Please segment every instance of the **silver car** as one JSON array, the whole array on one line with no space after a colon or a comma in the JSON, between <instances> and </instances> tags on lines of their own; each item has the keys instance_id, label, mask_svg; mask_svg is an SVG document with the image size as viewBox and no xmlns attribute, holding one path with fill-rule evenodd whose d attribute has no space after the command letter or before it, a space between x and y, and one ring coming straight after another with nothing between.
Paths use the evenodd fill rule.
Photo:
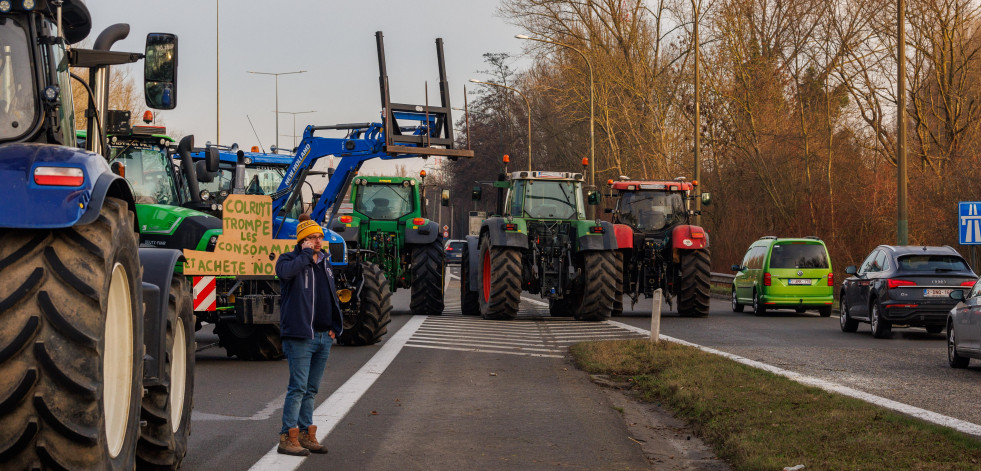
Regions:
<instances>
[{"instance_id":1,"label":"silver car","mask_svg":"<svg viewBox=\"0 0 981 471\"><path fill-rule=\"evenodd\" d=\"M971 358L981 359L981 280L980 278L966 295L962 290L955 290L950 293L950 297L960 302L948 313L947 328L947 353L949 365L953 368L966 368Z\"/></svg>"}]
</instances>

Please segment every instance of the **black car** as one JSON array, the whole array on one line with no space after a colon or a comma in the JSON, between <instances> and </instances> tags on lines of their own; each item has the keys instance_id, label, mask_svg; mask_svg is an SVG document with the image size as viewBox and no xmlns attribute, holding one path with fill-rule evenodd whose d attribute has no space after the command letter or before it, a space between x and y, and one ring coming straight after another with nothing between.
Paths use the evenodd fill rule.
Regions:
<instances>
[{"instance_id":1,"label":"black car","mask_svg":"<svg viewBox=\"0 0 981 471\"><path fill-rule=\"evenodd\" d=\"M445 245L445 264L457 264L461 263L463 251L466 246L466 240L448 240Z\"/></svg>"},{"instance_id":2,"label":"black car","mask_svg":"<svg viewBox=\"0 0 981 471\"><path fill-rule=\"evenodd\" d=\"M948 246L939 247L919 246L894 246L882 245L873 250L860 267L848 266L845 273L852 275L843 282L840 293L841 314L840 319L841 330L845 332L856 332L859 321L870 323L873 336L877 338L889 338L893 325L917 326L924 327L929 333L939 333L945 329L948 314L957 302L949 296L953 290L966 290L972 287L977 277L957 251Z\"/></svg>"}]
</instances>

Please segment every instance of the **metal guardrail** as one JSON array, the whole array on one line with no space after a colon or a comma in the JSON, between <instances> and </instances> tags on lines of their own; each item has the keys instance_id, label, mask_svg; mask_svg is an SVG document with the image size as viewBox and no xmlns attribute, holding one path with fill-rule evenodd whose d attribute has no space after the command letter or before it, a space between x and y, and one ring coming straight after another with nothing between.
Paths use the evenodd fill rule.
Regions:
<instances>
[{"instance_id":1,"label":"metal guardrail","mask_svg":"<svg viewBox=\"0 0 981 471\"><path fill-rule=\"evenodd\" d=\"M727 287L731 285L736 275L731 274L717 273L714 272L710 273L711 277L710 282L712 286L723 286Z\"/></svg>"}]
</instances>

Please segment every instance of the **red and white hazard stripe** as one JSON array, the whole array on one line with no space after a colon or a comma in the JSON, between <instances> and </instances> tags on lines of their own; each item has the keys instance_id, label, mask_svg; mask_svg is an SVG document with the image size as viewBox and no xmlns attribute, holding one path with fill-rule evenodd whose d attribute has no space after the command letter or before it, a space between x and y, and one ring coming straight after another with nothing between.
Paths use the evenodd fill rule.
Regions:
<instances>
[{"instance_id":1,"label":"red and white hazard stripe","mask_svg":"<svg viewBox=\"0 0 981 471\"><path fill-rule=\"evenodd\" d=\"M216 282L214 276L195 276L193 279L193 299L194 311L216 311Z\"/></svg>"}]
</instances>

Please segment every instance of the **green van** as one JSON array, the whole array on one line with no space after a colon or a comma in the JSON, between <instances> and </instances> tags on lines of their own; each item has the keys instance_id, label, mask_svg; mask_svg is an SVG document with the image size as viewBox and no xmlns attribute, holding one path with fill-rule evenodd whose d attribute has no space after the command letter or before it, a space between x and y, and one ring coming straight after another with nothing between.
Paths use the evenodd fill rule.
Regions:
<instances>
[{"instance_id":1,"label":"green van","mask_svg":"<svg viewBox=\"0 0 981 471\"><path fill-rule=\"evenodd\" d=\"M816 309L822 317L830 316L833 302L834 284L831 262L825 244L816 237L792 238L781 238L766 236L753 243L749 248L741 264L730 267L736 272L733 282L731 298L733 312L742 312L746 305L752 306L753 313L758 316L770 309L795 309L799 314L809 309Z\"/></svg>"}]
</instances>

